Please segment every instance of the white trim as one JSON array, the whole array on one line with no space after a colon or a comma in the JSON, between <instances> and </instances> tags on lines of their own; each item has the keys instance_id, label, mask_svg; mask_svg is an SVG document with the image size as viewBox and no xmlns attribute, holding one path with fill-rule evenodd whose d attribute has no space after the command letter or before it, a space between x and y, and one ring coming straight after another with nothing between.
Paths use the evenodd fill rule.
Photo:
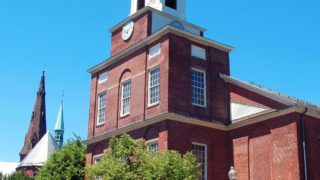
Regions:
<instances>
[{"instance_id":1,"label":"white trim","mask_svg":"<svg viewBox=\"0 0 320 180\"><path fill-rule=\"evenodd\" d=\"M161 54L161 43L157 43L157 44L149 48L148 55L148 59L151 59ZM152 51L155 51L155 54L151 54Z\"/></svg>"},{"instance_id":2,"label":"white trim","mask_svg":"<svg viewBox=\"0 0 320 180\"><path fill-rule=\"evenodd\" d=\"M148 101L147 99L148 103L148 107L152 107L158 104L159 104L160 100L160 93L161 95L160 91L161 77L160 67L159 66L155 66L157 67L154 67L148 70ZM159 90L158 101L153 103L150 103L151 99L151 75L150 77L151 71L157 70L155 69L158 69L159 73Z\"/></svg>"},{"instance_id":3,"label":"white trim","mask_svg":"<svg viewBox=\"0 0 320 180\"><path fill-rule=\"evenodd\" d=\"M109 32L113 33L115 31L120 28L124 26L128 21L133 20L143 14L149 11L151 12L155 12L160 14L161 15L168 17L176 21L178 21L187 26L189 26L198 30L204 32L207 30L196 25L190 23L186 21L171 15L158 10L153 8L149 6L145 6L144 8L138 11L122 21L113 27L109 29Z\"/></svg>"},{"instance_id":4,"label":"white trim","mask_svg":"<svg viewBox=\"0 0 320 180\"><path fill-rule=\"evenodd\" d=\"M205 177L205 180L209 179L208 178L208 148L207 144L198 143L196 142L192 142L192 145L201 146L205 147L205 169L204 171L205 175L204 173Z\"/></svg>"},{"instance_id":5,"label":"white trim","mask_svg":"<svg viewBox=\"0 0 320 180\"><path fill-rule=\"evenodd\" d=\"M131 93L132 90L131 85L132 87L131 79L130 79L128 80L127 80L121 83L121 101L120 106L121 104L120 112L120 116L121 118L126 116L130 115L131 109L131 95L132 91ZM123 113L123 99L124 89L124 85L128 83L130 83L130 93L129 100L130 98L129 107L129 112L125 113Z\"/></svg>"},{"instance_id":6,"label":"white trim","mask_svg":"<svg viewBox=\"0 0 320 180\"><path fill-rule=\"evenodd\" d=\"M106 91L101 91L103 92L98 93L98 99L97 97L98 102L96 120L96 127L104 125L106 121L106 103L104 109L105 109L104 116L104 121L100 123L99 120L100 122L99 116L100 118L100 95L101 97L104 93L105 97L105 104L107 100L106 97L107 99L107 95Z\"/></svg>"},{"instance_id":7,"label":"white trim","mask_svg":"<svg viewBox=\"0 0 320 180\"><path fill-rule=\"evenodd\" d=\"M203 107L201 108L206 108L207 106L207 80L206 71L196 68L192 67L191 69L192 71L191 70L191 74L192 72L193 71L196 71L204 74L204 105L198 104L192 102L193 107L194 106ZM191 97L192 99L192 95L191 93ZM192 77L192 73L191 75ZM192 82L192 79L191 80ZM191 85L192 87L192 84ZM191 91L192 93L192 90Z\"/></svg>"},{"instance_id":8,"label":"white trim","mask_svg":"<svg viewBox=\"0 0 320 180\"><path fill-rule=\"evenodd\" d=\"M164 113L154 117L143 120L143 119L136 121L138 123L131 123L121 128L111 130L97 136L88 138L82 142L87 145L93 144L112 137L112 136L116 136L136 130L145 127L161 122L169 120L179 122L205 127L211 128L223 131L228 131L236 129L253 124L264 121L268 120L288 114L296 112L299 113L303 113L306 107L299 107L294 106L286 109L272 112L248 118L243 119L228 126L225 125L220 122L214 120L211 122L209 122L196 118L180 115L173 113ZM312 111L313 117L320 118L319 111L317 114Z\"/></svg>"},{"instance_id":9,"label":"white trim","mask_svg":"<svg viewBox=\"0 0 320 180\"><path fill-rule=\"evenodd\" d=\"M205 38L191 33L171 26L167 25L155 33L138 42L124 50L115 55L99 64L89 69L88 72L92 74L104 69L105 68L109 66L127 56L141 48L150 44L158 40L164 35L168 33L171 33L181 37L186 38L194 42L207 46L219 49L226 52L230 52L234 50L234 48L230 46L220 43L216 41Z\"/></svg>"},{"instance_id":10,"label":"white trim","mask_svg":"<svg viewBox=\"0 0 320 180\"><path fill-rule=\"evenodd\" d=\"M101 159L101 157L105 154L97 154L99 155L94 155L92 159L93 160L93 164L95 164L95 160L97 159Z\"/></svg>"}]
</instances>

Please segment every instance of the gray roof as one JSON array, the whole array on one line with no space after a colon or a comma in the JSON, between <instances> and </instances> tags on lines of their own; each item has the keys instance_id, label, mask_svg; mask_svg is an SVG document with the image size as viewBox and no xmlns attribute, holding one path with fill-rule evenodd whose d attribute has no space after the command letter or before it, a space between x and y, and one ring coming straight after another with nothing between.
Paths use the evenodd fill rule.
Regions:
<instances>
[{"instance_id":1,"label":"gray roof","mask_svg":"<svg viewBox=\"0 0 320 180\"><path fill-rule=\"evenodd\" d=\"M53 152L58 149L58 146L52 135L51 135L48 131L36 145L23 160L18 166L19 169L19 167L38 166L43 166Z\"/></svg>"},{"instance_id":2,"label":"gray roof","mask_svg":"<svg viewBox=\"0 0 320 180\"><path fill-rule=\"evenodd\" d=\"M235 78L227 75L221 74L220 73L220 77L226 82L237 85L238 86L244 88L261 95L274 100L288 106L288 107L295 106L302 106L313 109L313 110L320 111L320 105L317 105L300 99L290 96L284 94L270 89L254 83L248 83Z\"/></svg>"}]
</instances>

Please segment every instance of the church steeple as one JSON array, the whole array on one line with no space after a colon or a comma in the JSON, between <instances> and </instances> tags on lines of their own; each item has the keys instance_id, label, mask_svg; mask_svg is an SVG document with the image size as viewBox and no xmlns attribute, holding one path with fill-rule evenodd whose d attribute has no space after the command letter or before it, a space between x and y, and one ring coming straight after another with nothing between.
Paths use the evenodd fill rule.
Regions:
<instances>
[{"instance_id":1,"label":"church steeple","mask_svg":"<svg viewBox=\"0 0 320 180\"><path fill-rule=\"evenodd\" d=\"M61 148L63 144L64 134L64 125L63 108L63 93L62 95L62 99L61 104L58 115L56 122L55 129L55 139L60 148Z\"/></svg>"},{"instance_id":2,"label":"church steeple","mask_svg":"<svg viewBox=\"0 0 320 180\"><path fill-rule=\"evenodd\" d=\"M31 119L28 131L25 137L25 140L24 145L22 149L19 154L20 158L21 162L24 158L29 152L38 142L45 134L46 132L46 109L45 94L46 96L45 87L45 72L43 71L39 87L37 93L36 101L34 107L31 117Z\"/></svg>"}]
</instances>

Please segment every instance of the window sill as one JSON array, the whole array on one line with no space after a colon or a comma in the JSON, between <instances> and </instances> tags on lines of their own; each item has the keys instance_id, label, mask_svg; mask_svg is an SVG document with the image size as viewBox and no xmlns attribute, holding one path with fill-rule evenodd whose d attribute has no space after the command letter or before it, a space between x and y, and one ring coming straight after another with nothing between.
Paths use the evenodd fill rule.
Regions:
<instances>
[{"instance_id":1,"label":"window sill","mask_svg":"<svg viewBox=\"0 0 320 180\"><path fill-rule=\"evenodd\" d=\"M148 60L151 60L160 55L160 53L155 55L149 56L148 55Z\"/></svg>"},{"instance_id":2,"label":"window sill","mask_svg":"<svg viewBox=\"0 0 320 180\"><path fill-rule=\"evenodd\" d=\"M201 105L192 103L193 106L206 109L208 107L205 105Z\"/></svg>"},{"instance_id":3,"label":"window sill","mask_svg":"<svg viewBox=\"0 0 320 180\"><path fill-rule=\"evenodd\" d=\"M149 109L159 105L161 103L159 102L152 104L148 104L147 110L148 109Z\"/></svg>"},{"instance_id":4,"label":"window sill","mask_svg":"<svg viewBox=\"0 0 320 180\"><path fill-rule=\"evenodd\" d=\"M197 57L199 56L193 56L193 55L190 57L204 61L208 60L206 59L208 58Z\"/></svg>"},{"instance_id":5,"label":"window sill","mask_svg":"<svg viewBox=\"0 0 320 180\"><path fill-rule=\"evenodd\" d=\"M128 113L126 114L120 115L120 119L126 118L126 117L130 116L130 113Z\"/></svg>"},{"instance_id":6,"label":"window sill","mask_svg":"<svg viewBox=\"0 0 320 180\"><path fill-rule=\"evenodd\" d=\"M102 124L97 124L96 127L97 128L101 127L105 125L105 123L100 123Z\"/></svg>"}]
</instances>

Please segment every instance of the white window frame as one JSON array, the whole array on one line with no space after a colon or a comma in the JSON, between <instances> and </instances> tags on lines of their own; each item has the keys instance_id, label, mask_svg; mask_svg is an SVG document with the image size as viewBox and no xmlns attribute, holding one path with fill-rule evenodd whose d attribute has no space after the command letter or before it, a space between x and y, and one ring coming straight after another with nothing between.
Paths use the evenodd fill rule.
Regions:
<instances>
[{"instance_id":1,"label":"white window frame","mask_svg":"<svg viewBox=\"0 0 320 180\"><path fill-rule=\"evenodd\" d=\"M158 104L159 104L160 100L160 80L161 76L160 67L157 66L157 67L152 68L148 70L148 107L154 106ZM159 74L159 81L158 85L152 87L151 86L151 72L157 70L158 68ZM158 101L151 103L152 98L151 95L151 89L156 87L158 86Z\"/></svg>"},{"instance_id":2,"label":"white window frame","mask_svg":"<svg viewBox=\"0 0 320 180\"><path fill-rule=\"evenodd\" d=\"M198 143L196 142L192 142L192 145L199 146L204 146L205 148L205 164L204 169L205 167L204 171L205 175L204 173L205 176L204 179L207 180L208 178L208 150L207 146L208 148L207 144Z\"/></svg>"},{"instance_id":3,"label":"white window frame","mask_svg":"<svg viewBox=\"0 0 320 180\"><path fill-rule=\"evenodd\" d=\"M93 158L93 164L94 164L98 163L96 161L97 159L101 159L101 157L105 154L97 154L99 155L94 155Z\"/></svg>"},{"instance_id":4,"label":"white window frame","mask_svg":"<svg viewBox=\"0 0 320 180\"><path fill-rule=\"evenodd\" d=\"M95 161L98 159L99 159L99 161L104 154L99 154L94 156L93 157L93 165L99 163ZM94 177L94 180L102 180L102 177L98 176L99 177Z\"/></svg>"},{"instance_id":5,"label":"white window frame","mask_svg":"<svg viewBox=\"0 0 320 180\"><path fill-rule=\"evenodd\" d=\"M192 90L193 86L192 88L192 71L196 71L204 74L204 102L203 106L202 104L193 103L192 101L192 105L204 108L208 107L207 106L207 84L206 75L206 71L200 69L194 68L192 68L191 73L191 102L192 100L192 92L193 94Z\"/></svg>"},{"instance_id":6,"label":"white window frame","mask_svg":"<svg viewBox=\"0 0 320 180\"><path fill-rule=\"evenodd\" d=\"M107 94L104 90L104 92L100 92L98 95L98 100L97 113L96 124L97 126L101 126L101 125L105 124L106 120L106 102ZM100 107L101 103L100 105L100 97L103 95L105 95L105 103L103 108ZM104 121L102 122L100 122L100 110L101 110L104 109Z\"/></svg>"},{"instance_id":7,"label":"white window frame","mask_svg":"<svg viewBox=\"0 0 320 180\"><path fill-rule=\"evenodd\" d=\"M194 58L195 57L205 60L207 59L206 54L206 49L195 45L191 45L191 54Z\"/></svg>"},{"instance_id":8,"label":"white window frame","mask_svg":"<svg viewBox=\"0 0 320 180\"><path fill-rule=\"evenodd\" d=\"M150 48L149 49L149 54L148 58L150 59L159 55L160 53L161 55L161 43L159 43L155 45Z\"/></svg>"},{"instance_id":9,"label":"white window frame","mask_svg":"<svg viewBox=\"0 0 320 180\"><path fill-rule=\"evenodd\" d=\"M157 152L154 153L158 153L159 151L159 138L155 138L157 139L153 139L145 142L146 145L151 149L150 145L151 146L153 144L157 144Z\"/></svg>"},{"instance_id":10,"label":"white window frame","mask_svg":"<svg viewBox=\"0 0 320 180\"><path fill-rule=\"evenodd\" d=\"M99 74L98 77L98 82L99 84L104 82L107 81L108 77L108 71L106 71L104 72ZM105 79L101 80L100 77L102 76L105 75L106 76Z\"/></svg>"},{"instance_id":11,"label":"white window frame","mask_svg":"<svg viewBox=\"0 0 320 180\"><path fill-rule=\"evenodd\" d=\"M126 81L125 81L121 83L121 106L120 111L121 109L120 116L120 117L124 117L125 116L130 115L131 109L131 98L132 86L131 79ZM124 113L123 111L124 105L123 100L124 102L124 85L128 83L130 83L130 90L129 97L126 98L126 99L128 98L129 100L129 111Z\"/></svg>"}]
</instances>

